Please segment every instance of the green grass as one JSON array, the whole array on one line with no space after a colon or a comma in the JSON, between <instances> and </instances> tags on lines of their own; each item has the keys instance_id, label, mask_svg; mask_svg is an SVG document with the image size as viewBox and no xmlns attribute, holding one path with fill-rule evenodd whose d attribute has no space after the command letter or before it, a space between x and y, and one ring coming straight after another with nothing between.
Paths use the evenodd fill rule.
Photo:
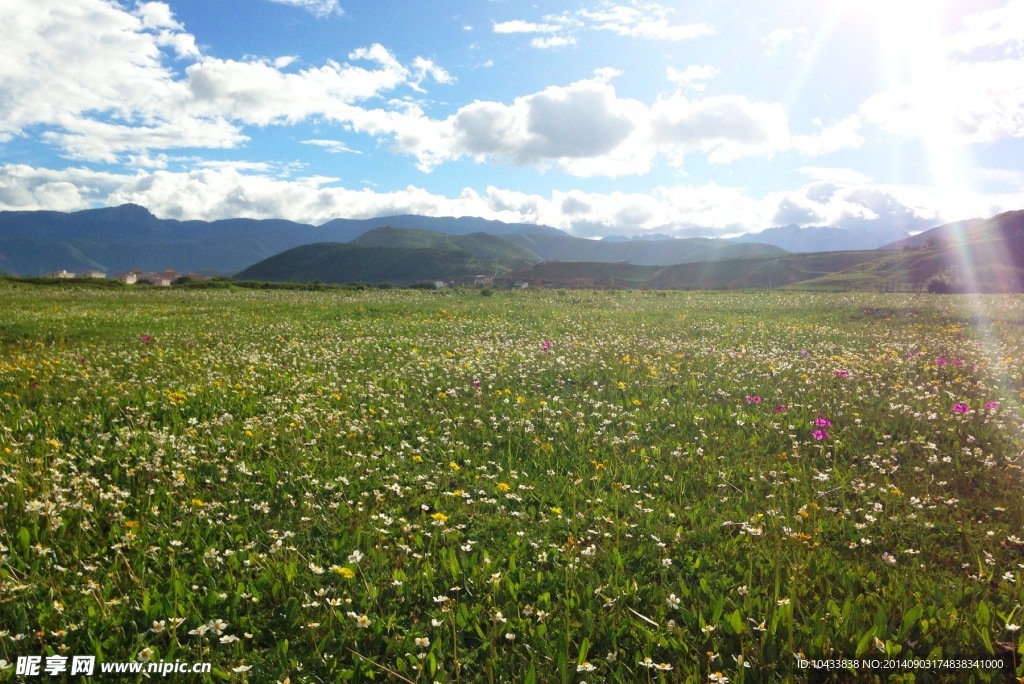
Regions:
<instances>
[{"instance_id":1,"label":"green grass","mask_svg":"<svg viewBox=\"0 0 1024 684\"><path fill-rule=\"evenodd\" d=\"M1024 383L1024 301L1019 297L929 297L792 293L575 292L472 292L93 289L0 285L0 605L0 660L27 655L97 655L100 661L155 660L214 663L210 681L703 682L720 672L734 682L812 680L796 657L933 658L997 656L1017 663L1004 671L886 671L885 681L999 681L1023 674L1020 624L1024 623L1024 510L1020 406ZM0 681L18 681L10 667L0 670Z\"/></svg>"}]
</instances>

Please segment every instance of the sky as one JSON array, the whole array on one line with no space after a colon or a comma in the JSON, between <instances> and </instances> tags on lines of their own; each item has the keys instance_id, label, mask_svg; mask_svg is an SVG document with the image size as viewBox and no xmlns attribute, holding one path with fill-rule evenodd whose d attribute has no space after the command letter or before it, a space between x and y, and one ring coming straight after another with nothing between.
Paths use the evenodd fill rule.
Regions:
<instances>
[{"instance_id":1,"label":"sky","mask_svg":"<svg viewBox=\"0 0 1024 684\"><path fill-rule=\"evenodd\" d=\"M469 216L555 226L584 238L620 235L729 236L783 225L859 227L879 223L918 231L946 222L1024 208L1024 0L601 0L525 2L518 0L172 0L152 3L109 0L0 0L0 210L74 210L136 202L164 219L283 218L306 223L397 214Z\"/></svg>"}]
</instances>

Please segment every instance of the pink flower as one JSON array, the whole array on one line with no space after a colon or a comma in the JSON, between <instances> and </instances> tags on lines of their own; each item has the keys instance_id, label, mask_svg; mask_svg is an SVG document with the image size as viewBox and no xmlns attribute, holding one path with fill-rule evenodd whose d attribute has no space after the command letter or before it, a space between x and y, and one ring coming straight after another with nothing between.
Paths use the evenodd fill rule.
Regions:
<instances>
[{"instance_id":1,"label":"pink flower","mask_svg":"<svg viewBox=\"0 0 1024 684\"><path fill-rule=\"evenodd\" d=\"M779 413L784 412L788 410L788 406L785 404L781 404L776 406L775 405L774 411L775 413Z\"/></svg>"},{"instance_id":2,"label":"pink flower","mask_svg":"<svg viewBox=\"0 0 1024 684\"><path fill-rule=\"evenodd\" d=\"M941 359L936 359L936 366L940 367L946 365L947 361L944 359L939 358Z\"/></svg>"},{"instance_id":3,"label":"pink flower","mask_svg":"<svg viewBox=\"0 0 1024 684\"><path fill-rule=\"evenodd\" d=\"M752 403L757 404L761 402L761 397L756 395L752 396L748 394L745 398L746 403Z\"/></svg>"},{"instance_id":4,"label":"pink flower","mask_svg":"<svg viewBox=\"0 0 1024 684\"><path fill-rule=\"evenodd\" d=\"M821 414L818 414L817 418L814 423L815 427L823 428L832 426L832 421Z\"/></svg>"},{"instance_id":5,"label":"pink flower","mask_svg":"<svg viewBox=\"0 0 1024 684\"><path fill-rule=\"evenodd\" d=\"M966 403L958 402L953 406L952 411L955 413L966 414L970 412L970 407Z\"/></svg>"},{"instance_id":6,"label":"pink flower","mask_svg":"<svg viewBox=\"0 0 1024 684\"><path fill-rule=\"evenodd\" d=\"M836 370L834 373L836 377L843 378L848 377L849 373L849 371L845 370Z\"/></svg>"},{"instance_id":7,"label":"pink flower","mask_svg":"<svg viewBox=\"0 0 1024 684\"><path fill-rule=\"evenodd\" d=\"M964 362L961 360L954 360L953 362L952 360L952 365L957 366L963 366Z\"/></svg>"},{"instance_id":8,"label":"pink flower","mask_svg":"<svg viewBox=\"0 0 1024 684\"><path fill-rule=\"evenodd\" d=\"M984 404L984 408L989 410L993 410L998 408L1000 402L996 401L989 401Z\"/></svg>"},{"instance_id":9,"label":"pink flower","mask_svg":"<svg viewBox=\"0 0 1024 684\"><path fill-rule=\"evenodd\" d=\"M828 438L828 432L823 429L819 429L812 431L812 435L816 440L821 441Z\"/></svg>"},{"instance_id":10,"label":"pink flower","mask_svg":"<svg viewBox=\"0 0 1024 684\"><path fill-rule=\"evenodd\" d=\"M553 344L554 343L550 340L544 340L542 344L542 350L546 352L550 350Z\"/></svg>"},{"instance_id":11,"label":"pink flower","mask_svg":"<svg viewBox=\"0 0 1024 684\"><path fill-rule=\"evenodd\" d=\"M147 344L151 342L151 336L147 335L142 335L140 339L142 343Z\"/></svg>"}]
</instances>

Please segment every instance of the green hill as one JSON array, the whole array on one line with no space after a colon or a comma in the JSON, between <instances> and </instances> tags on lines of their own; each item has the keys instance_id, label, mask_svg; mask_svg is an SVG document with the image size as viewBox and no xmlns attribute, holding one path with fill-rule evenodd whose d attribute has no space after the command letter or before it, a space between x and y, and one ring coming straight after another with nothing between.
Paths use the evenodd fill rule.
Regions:
<instances>
[{"instance_id":1,"label":"green hill","mask_svg":"<svg viewBox=\"0 0 1024 684\"><path fill-rule=\"evenodd\" d=\"M942 281L949 290L987 293L1024 292L1024 210L1005 213L973 225L953 227L943 226L918 244L925 245L915 248L904 247L900 252L890 252L878 259L800 283L800 289L832 289L913 291L927 288L932 281Z\"/></svg>"},{"instance_id":2,"label":"green hill","mask_svg":"<svg viewBox=\"0 0 1024 684\"><path fill-rule=\"evenodd\" d=\"M463 250L428 248L414 248L356 245L348 243L316 243L287 250L248 267L236 276L239 280L252 280L343 283L356 282L411 284L428 281L469 278L478 273L492 273L508 271L509 267L500 261L484 257L477 257Z\"/></svg>"}]
</instances>

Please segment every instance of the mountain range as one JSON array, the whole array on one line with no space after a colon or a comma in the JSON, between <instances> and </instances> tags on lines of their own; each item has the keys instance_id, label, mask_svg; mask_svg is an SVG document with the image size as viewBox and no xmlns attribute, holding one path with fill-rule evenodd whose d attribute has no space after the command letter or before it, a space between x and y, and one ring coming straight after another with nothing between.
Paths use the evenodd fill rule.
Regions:
<instances>
[{"instance_id":1,"label":"mountain range","mask_svg":"<svg viewBox=\"0 0 1024 684\"><path fill-rule=\"evenodd\" d=\"M661 233L637 239L614 237L603 240L584 240L549 226L504 222L471 217L386 216L369 219L335 219L318 226L277 219L226 219L213 221L160 219L139 205L127 205L70 212L42 211L0 211L0 271L18 275L39 275L53 270L117 272L136 268L150 272L173 268L179 271L230 275L268 257L296 246L325 242L346 243L377 228L386 227L426 230L450 235L487 234L507 237L535 254L539 259L617 261L624 260L643 265L667 265L707 258L787 251L819 251L827 249L874 249L908 234L891 231L883 237L838 229L802 229L792 226L727 240L703 238L675 239Z\"/></svg>"},{"instance_id":2,"label":"mountain range","mask_svg":"<svg viewBox=\"0 0 1024 684\"><path fill-rule=\"evenodd\" d=\"M371 219L335 219L319 226L282 220L231 219L212 221L184 221L158 218L139 205L126 205L68 213L47 211L0 212L0 271L21 275L37 275L57 269L115 272L132 269L202 272L253 279L340 282L391 282L402 284L440 280L464 280L480 274L506 281L571 286L682 287L686 288L809 287L828 289L919 289L938 277L950 288L981 291L1021 291L1024 260L1024 211L1008 212L987 220L973 219L936 227L911 237L899 228L862 232L834 228L785 226L728 240L705 238L674 239L663 235L597 240L580 239L548 226L506 223L470 217L389 216Z\"/></svg>"},{"instance_id":3,"label":"mountain range","mask_svg":"<svg viewBox=\"0 0 1024 684\"><path fill-rule=\"evenodd\" d=\"M423 230L382 228L371 231L347 244L323 243L292 248L241 271L238 278L275 281L374 282L389 281L400 285L435 280L474 281L473 274L487 274L498 285L675 289L747 289L782 288L812 290L832 290L1024 292L1024 211L1005 213L985 221L969 221L935 228L911 239L891 244L889 249L791 253L770 246L714 241L648 241L589 242L604 251L589 255L606 257L577 260L537 259L538 247L562 246L563 236L525 234L452 236ZM689 252L662 253L647 263L609 258L617 250L640 247L646 244L658 249L688 245Z\"/></svg>"}]
</instances>

